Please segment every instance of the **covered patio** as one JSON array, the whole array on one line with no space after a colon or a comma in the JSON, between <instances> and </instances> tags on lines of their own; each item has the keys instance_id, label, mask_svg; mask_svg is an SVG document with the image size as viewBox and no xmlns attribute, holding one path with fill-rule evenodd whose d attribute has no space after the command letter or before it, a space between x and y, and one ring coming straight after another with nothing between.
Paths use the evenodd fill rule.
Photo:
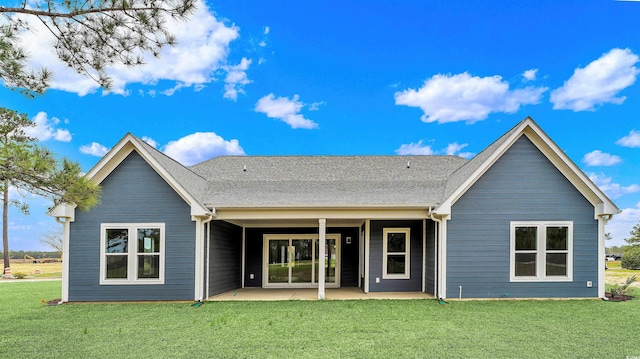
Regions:
<instances>
[{"instance_id":1,"label":"covered patio","mask_svg":"<svg viewBox=\"0 0 640 359\"><path fill-rule=\"evenodd\" d=\"M275 301L298 300L318 300L318 290L314 288L284 288L280 289L268 288L239 288L215 296L209 297L207 301ZM410 300L408 299L430 299L434 297L426 293L420 292L376 292L364 293L361 288L348 287L343 288L327 288L325 292L325 300L356 300L379 299Z\"/></svg>"}]
</instances>

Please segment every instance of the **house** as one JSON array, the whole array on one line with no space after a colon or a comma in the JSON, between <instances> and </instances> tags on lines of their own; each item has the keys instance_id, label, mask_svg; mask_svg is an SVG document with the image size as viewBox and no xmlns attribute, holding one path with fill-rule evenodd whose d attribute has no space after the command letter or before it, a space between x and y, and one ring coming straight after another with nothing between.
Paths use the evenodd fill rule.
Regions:
<instances>
[{"instance_id":1,"label":"house","mask_svg":"<svg viewBox=\"0 0 640 359\"><path fill-rule=\"evenodd\" d=\"M604 224L620 210L530 118L526 118L469 161L455 156L291 156L287 157L221 156L187 168L129 133L86 174L103 187L102 203L87 212L76 211L72 205L57 206L49 213L64 225L63 301L86 301L199 300L239 288L317 288L319 300L325 297L325 288L358 287L365 292L421 291L440 298L604 298Z\"/></svg>"}]
</instances>

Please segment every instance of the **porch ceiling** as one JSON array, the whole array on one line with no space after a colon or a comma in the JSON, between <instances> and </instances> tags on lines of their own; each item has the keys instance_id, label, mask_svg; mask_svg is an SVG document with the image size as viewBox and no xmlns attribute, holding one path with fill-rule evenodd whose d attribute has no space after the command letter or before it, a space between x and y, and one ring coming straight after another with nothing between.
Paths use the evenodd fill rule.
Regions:
<instances>
[{"instance_id":1,"label":"porch ceiling","mask_svg":"<svg viewBox=\"0 0 640 359\"><path fill-rule=\"evenodd\" d=\"M318 219L289 219L285 220L281 219L224 219L228 222L239 226L243 226L249 228L253 227L256 228L269 228L292 227L319 227ZM326 227L359 227L364 223L365 219L327 219Z\"/></svg>"}]
</instances>

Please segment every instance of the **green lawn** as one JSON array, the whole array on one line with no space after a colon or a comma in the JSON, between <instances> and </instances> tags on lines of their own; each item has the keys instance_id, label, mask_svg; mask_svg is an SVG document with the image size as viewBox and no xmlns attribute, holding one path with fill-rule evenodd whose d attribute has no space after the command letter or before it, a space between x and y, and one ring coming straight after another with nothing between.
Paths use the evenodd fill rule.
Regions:
<instances>
[{"instance_id":1,"label":"green lawn","mask_svg":"<svg viewBox=\"0 0 640 359\"><path fill-rule=\"evenodd\" d=\"M187 303L111 304L68 304L50 307L40 302L59 297L61 282L0 283L0 358L100 358L104 357L201 358L275 357L280 358L314 357L333 358L354 357L358 358L453 357L522 358L529 357L620 358L640 356L638 325L640 321L640 300L616 303L593 300L563 301L465 301L441 305L435 300L392 301L388 300L341 301L241 302L209 302L196 309Z\"/></svg>"}]
</instances>

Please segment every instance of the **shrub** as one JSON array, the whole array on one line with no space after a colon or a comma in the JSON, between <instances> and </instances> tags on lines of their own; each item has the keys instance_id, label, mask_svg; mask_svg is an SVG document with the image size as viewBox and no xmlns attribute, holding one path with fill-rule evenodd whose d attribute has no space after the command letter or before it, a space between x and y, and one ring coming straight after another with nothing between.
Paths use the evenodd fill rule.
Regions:
<instances>
[{"instance_id":1,"label":"shrub","mask_svg":"<svg viewBox=\"0 0 640 359\"><path fill-rule=\"evenodd\" d=\"M612 297L615 297L621 295L626 295L630 289L631 284L636 281L636 275L629 276L626 280L624 285L615 285L611 286L610 291L609 291Z\"/></svg>"},{"instance_id":2,"label":"shrub","mask_svg":"<svg viewBox=\"0 0 640 359\"><path fill-rule=\"evenodd\" d=\"M634 247L629 249L625 250L621 260L621 267L625 269L640 269L640 247Z\"/></svg>"},{"instance_id":3,"label":"shrub","mask_svg":"<svg viewBox=\"0 0 640 359\"><path fill-rule=\"evenodd\" d=\"M14 278L18 279L22 279L26 277L28 275L25 273L21 272L17 272L13 274Z\"/></svg>"}]
</instances>

